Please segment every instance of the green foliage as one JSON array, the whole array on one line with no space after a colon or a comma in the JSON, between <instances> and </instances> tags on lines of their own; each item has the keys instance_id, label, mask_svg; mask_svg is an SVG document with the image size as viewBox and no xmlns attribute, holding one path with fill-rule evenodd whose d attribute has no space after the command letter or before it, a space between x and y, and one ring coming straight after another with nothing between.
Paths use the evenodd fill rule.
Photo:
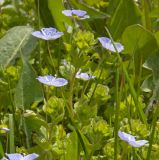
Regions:
<instances>
[{"instance_id":1,"label":"green foliage","mask_svg":"<svg viewBox=\"0 0 159 160\"><path fill-rule=\"evenodd\" d=\"M129 0L125 1L126 0L122 0L120 1L116 1L119 3L116 6L111 18L110 25L110 30L112 34L112 35L115 40L120 38L122 34L126 27L127 27L134 24L140 23L140 14L139 10L135 4L133 0ZM113 0L112 3L114 3ZM115 5L113 4L112 4L113 6ZM127 7L128 6L130 7Z\"/></svg>"},{"instance_id":2,"label":"green foliage","mask_svg":"<svg viewBox=\"0 0 159 160\"><path fill-rule=\"evenodd\" d=\"M46 103L45 105L44 103L43 109L45 113L51 116L53 123L55 123L55 124L61 121L62 121L62 120L64 116L64 110L65 104L63 99L61 98L54 97L50 97Z\"/></svg>"},{"instance_id":3,"label":"green foliage","mask_svg":"<svg viewBox=\"0 0 159 160\"><path fill-rule=\"evenodd\" d=\"M124 53L130 54L132 55L134 60L135 70L136 75L139 75L139 68L142 63L149 57L150 57L157 51L158 47L156 40L153 34L149 32L150 31L144 29L142 26L138 25L134 25L132 26L128 26L130 27L126 28L122 36L123 43L125 47Z\"/></svg>"},{"instance_id":4,"label":"green foliage","mask_svg":"<svg viewBox=\"0 0 159 160\"><path fill-rule=\"evenodd\" d=\"M34 30L30 27L26 26L18 26L9 30L7 34L1 39L0 40L0 65L5 67L21 54L22 54L26 57L30 56L29 55L35 47L36 45L35 37L34 39L32 35L31 36L31 32Z\"/></svg>"},{"instance_id":5,"label":"green foliage","mask_svg":"<svg viewBox=\"0 0 159 160\"><path fill-rule=\"evenodd\" d=\"M87 31L83 31L79 30L74 36L74 40L78 48L82 50L86 50L91 49L89 48L93 46L97 43L96 42L94 38L94 34L90 33L92 32Z\"/></svg>"},{"instance_id":6,"label":"green foliage","mask_svg":"<svg viewBox=\"0 0 159 160\"><path fill-rule=\"evenodd\" d=\"M24 110L25 109L30 108L30 105L35 101L41 101L43 97L42 88L41 90L40 85L36 79L36 76L30 65L24 57L22 57L23 61L23 67L22 69L20 78L18 83L16 87L15 94L15 103L16 107L20 108Z\"/></svg>"},{"instance_id":7,"label":"green foliage","mask_svg":"<svg viewBox=\"0 0 159 160\"><path fill-rule=\"evenodd\" d=\"M4 153L35 153L39 154L39 160L108 160L128 160L132 159L136 160L147 159L158 160L159 154L159 136L158 106L159 94L159 78L158 74L159 70L159 51L158 12L159 4L158 0L147 1L121 0L79 0L56 1L50 0L43 1L37 0L7 0L0 3L0 38L0 80L0 160L4 155ZM59 40L45 41L41 39L39 41L31 35L34 27L38 30L45 27L53 27L65 33ZM41 84L37 79L38 76L51 75L68 79L68 85L61 87L54 87ZM113 41L120 41L124 47L123 53L111 53L109 50L102 47L98 40L99 37L104 37L105 35ZM118 137L118 130L130 133L136 137L136 140L144 139L150 142L140 148L133 147ZM78 9L87 11L90 18L82 20L74 16L69 18L61 13L65 9ZM88 81L77 78L76 73L80 70L85 73L84 75L90 77ZM3 127L9 128L10 132L3 131ZM91 80L91 75L97 76ZM113 46L107 44L108 48Z\"/></svg>"},{"instance_id":8,"label":"green foliage","mask_svg":"<svg viewBox=\"0 0 159 160\"><path fill-rule=\"evenodd\" d=\"M70 134L66 142L66 152L65 150L66 154L64 155L64 159L67 160L71 160L72 158L72 157L76 160L80 159L79 158L79 151L78 147L79 147L78 141L78 137L76 132L74 131L71 133Z\"/></svg>"}]
</instances>

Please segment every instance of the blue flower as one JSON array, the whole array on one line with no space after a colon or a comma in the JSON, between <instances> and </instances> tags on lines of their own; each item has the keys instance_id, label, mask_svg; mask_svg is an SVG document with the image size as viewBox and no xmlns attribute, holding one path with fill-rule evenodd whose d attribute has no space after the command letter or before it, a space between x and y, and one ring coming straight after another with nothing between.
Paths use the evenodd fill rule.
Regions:
<instances>
[{"instance_id":1,"label":"blue flower","mask_svg":"<svg viewBox=\"0 0 159 160\"><path fill-rule=\"evenodd\" d=\"M37 78L35 79L38 79L41 83L51 86L59 87L64 86L68 84L68 81L66 79L62 78L58 78L50 75L45 75L47 76L40 76Z\"/></svg>"},{"instance_id":2,"label":"blue flower","mask_svg":"<svg viewBox=\"0 0 159 160\"><path fill-rule=\"evenodd\" d=\"M49 27L51 28L42 28L41 31L36 31L32 32L32 35L38 38L40 38L46 40L54 40L60 38L63 34L63 32L58 32L55 28Z\"/></svg>"},{"instance_id":3,"label":"blue flower","mask_svg":"<svg viewBox=\"0 0 159 160\"><path fill-rule=\"evenodd\" d=\"M81 73L81 68L76 74L76 76L75 77L79 79L88 80L93 79L97 76L92 76L87 73L88 72L84 73Z\"/></svg>"},{"instance_id":4,"label":"blue flower","mask_svg":"<svg viewBox=\"0 0 159 160\"><path fill-rule=\"evenodd\" d=\"M146 144L147 143L149 142L146 140L138 140L137 142L135 136L133 136L124 132L118 131L118 136L123 140L129 143L131 146L136 147L140 147Z\"/></svg>"},{"instance_id":5,"label":"blue flower","mask_svg":"<svg viewBox=\"0 0 159 160\"><path fill-rule=\"evenodd\" d=\"M8 159L9 160L33 160L39 157L39 155L34 153L24 156L24 155L19 153L7 154L6 152L6 155Z\"/></svg>"},{"instance_id":6,"label":"blue flower","mask_svg":"<svg viewBox=\"0 0 159 160\"><path fill-rule=\"evenodd\" d=\"M10 130L10 129L3 127L4 128L0 128L0 130L2 130L6 132L9 132Z\"/></svg>"},{"instance_id":7,"label":"blue flower","mask_svg":"<svg viewBox=\"0 0 159 160\"><path fill-rule=\"evenodd\" d=\"M73 17L71 16L76 16L80 18L81 19L85 19L90 17L88 16L86 11L81 10L77 10L71 9L73 10L63 10L62 13L66 16Z\"/></svg>"},{"instance_id":8,"label":"blue flower","mask_svg":"<svg viewBox=\"0 0 159 160\"><path fill-rule=\"evenodd\" d=\"M116 52L115 48L116 46L116 48L118 52L122 52L124 50L124 46L117 42L114 43L115 46L114 48L113 43L110 41L112 40L106 37L99 37L98 39L104 48L105 48L113 52Z\"/></svg>"}]
</instances>

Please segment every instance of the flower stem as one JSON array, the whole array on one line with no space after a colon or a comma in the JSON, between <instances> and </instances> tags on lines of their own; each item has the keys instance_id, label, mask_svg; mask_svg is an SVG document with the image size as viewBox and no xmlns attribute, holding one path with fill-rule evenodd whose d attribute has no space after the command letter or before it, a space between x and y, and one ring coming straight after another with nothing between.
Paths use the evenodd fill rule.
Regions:
<instances>
[{"instance_id":1,"label":"flower stem","mask_svg":"<svg viewBox=\"0 0 159 160\"><path fill-rule=\"evenodd\" d=\"M123 63L122 64L122 59L115 45L114 44L113 38L112 37L108 29L107 28L106 26L105 28L113 44L114 48L115 48L119 63L122 65L123 71L125 75L125 77L128 83L130 91L134 101L136 108L137 112L138 112L140 117L144 123L145 124L147 125L146 117L142 109L142 107L140 103L138 101L137 95L135 91L134 87L130 79L127 71Z\"/></svg>"},{"instance_id":2,"label":"flower stem","mask_svg":"<svg viewBox=\"0 0 159 160\"><path fill-rule=\"evenodd\" d=\"M150 137L149 144L148 153L147 151L147 156L146 160L150 160L151 158L151 154L152 146L154 138L155 130L156 126L157 122L156 124L157 120L157 116L159 111L159 104L157 104L153 107L155 108L153 113L154 113L152 122L151 126L152 124L151 129L151 133L149 137Z\"/></svg>"},{"instance_id":3,"label":"flower stem","mask_svg":"<svg viewBox=\"0 0 159 160\"><path fill-rule=\"evenodd\" d=\"M115 122L114 133L115 137L114 150L114 160L117 160L117 156L118 152L117 154L118 144L118 130L119 126L118 128L119 118L119 114L120 104L120 100L119 85L119 71L117 67L116 70L116 74L115 89L116 104L115 118Z\"/></svg>"}]
</instances>

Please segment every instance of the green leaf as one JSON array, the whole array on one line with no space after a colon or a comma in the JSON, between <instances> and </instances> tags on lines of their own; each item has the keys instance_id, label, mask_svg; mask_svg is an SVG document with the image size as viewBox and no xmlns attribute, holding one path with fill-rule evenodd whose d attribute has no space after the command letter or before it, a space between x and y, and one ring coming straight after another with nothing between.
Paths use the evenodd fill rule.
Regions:
<instances>
[{"instance_id":1,"label":"green leaf","mask_svg":"<svg viewBox=\"0 0 159 160\"><path fill-rule=\"evenodd\" d=\"M140 13L134 2L134 0L121 0L119 4L118 2L117 8L115 10L114 14L112 16L110 23L110 31L114 40L119 39L121 36L126 27L128 27L130 25L134 24L139 23L140 19ZM110 4L114 5L113 3Z\"/></svg>"},{"instance_id":2,"label":"green leaf","mask_svg":"<svg viewBox=\"0 0 159 160\"><path fill-rule=\"evenodd\" d=\"M151 92L152 91L154 87L153 76L151 75L149 75L143 82L141 86L142 91L147 92Z\"/></svg>"},{"instance_id":3,"label":"green leaf","mask_svg":"<svg viewBox=\"0 0 159 160\"><path fill-rule=\"evenodd\" d=\"M79 160L79 156L78 141L78 137L76 131L73 131L70 135L68 139L67 140L66 145L66 149L65 160L72 160L72 158L75 160Z\"/></svg>"},{"instance_id":4,"label":"green leaf","mask_svg":"<svg viewBox=\"0 0 159 160\"><path fill-rule=\"evenodd\" d=\"M26 26L18 26L9 30L5 36L1 39L0 40L0 65L4 66L5 67L12 61L17 57L19 56L19 53L21 53L27 57L36 46L36 40L31 34L31 32L34 30L30 27Z\"/></svg>"},{"instance_id":5,"label":"green leaf","mask_svg":"<svg viewBox=\"0 0 159 160\"><path fill-rule=\"evenodd\" d=\"M50 118L51 116L53 122L55 123L53 124L56 124L63 120L64 114L64 108L65 104L63 99L61 98L57 98L56 96L52 96L52 98L51 96L45 104L44 103L43 109L46 114L50 115Z\"/></svg>"},{"instance_id":6,"label":"green leaf","mask_svg":"<svg viewBox=\"0 0 159 160\"><path fill-rule=\"evenodd\" d=\"M26 114L25 112L24 115L25 121L27 126L29 130L30 131L34 131L38 132L39 131L41 126L45 126L46 128L47 124L40 116L39 116L32 111L31 110L27 110Z\"/></svg>"},{"instance_id":7,"label":"green leaf","mask_svg":"<svg viewBox=\"0 0 159 160\"><path fill-rule=\"evenodd\" d=\"M40 83L36 80L36 76L30 65L23 56L22 58L23 62L23 68L21 74L20 79L17 85L15 93L15 102L16 106L22 109L24 109L29 108L32 103L36 101L41 101L43 99L43 95L42 90L40 86Z\"/></svg>"},{"instance_id":8,"label":"green leaf","mask_svg":"<svg viewBox=\"0 0 159 160\"><path fill-rule=\"evenodd\" d=\"M35 0L35 3L38 10L40 14L40 17L45 27L48 27L56 25L55 24L52 16L50 11L48 7L48 0L42 1L44 0L40 1L42 0Z\"/></svg>"},{"instance_id":9,"label":"green leaf","mask_svg":"<svg viewBox=\"0 0 159 160\"><path fill-rule=\"evenodd\" d=\"M144 67L150 70L152 70L152 76L150 75L151 76L147 79L145 79L142 85L142 89L145 89L146 87L146 91L152 91L152 95L149 101L149 104L146 110L146 114L147 113L152 109L153 105L152 105L154 101L159 100L159 73L158 75L159 71L159 58L158 51L157 53L147 59L148 60L144 63Z\"/></svg>"},{"instance_id":10,"label":"green leaf","mask_svg":"<svg viewBox=\"0 0 159 160\"><path fill-rule=\"evenodd\" d=\"M90 159L92 150L92 146L89 142L87 138L79 131L81 130L79 130L75 127L76 132L78 136L80 143L85 154L84 153L85 160L86 160Z\"/></svg>"},{"instance_id":11,"label":"green leaf","mask_svg":"<svg viewBox=\"0 0 159 160\"><path fill-rule=\"evenodd\" d=\"M135 67L136 75L138 72L141 64L145 62L146 59L154 54L157 50L158 49L158 45L156 40L153 34L139 25L133 25L128 27L127 27L124 32L122 36L122 40L124 47L124 53L132 55L134 57Z\"/></svg>"}]
</instances>

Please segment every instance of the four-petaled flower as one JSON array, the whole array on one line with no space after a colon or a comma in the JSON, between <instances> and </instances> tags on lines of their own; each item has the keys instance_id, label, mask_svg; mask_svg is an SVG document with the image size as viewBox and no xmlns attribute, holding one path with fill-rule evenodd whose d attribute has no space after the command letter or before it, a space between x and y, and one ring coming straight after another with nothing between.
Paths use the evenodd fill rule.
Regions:
<instances>
[{"instance_id":1,"label":"four-petaled flower","mask_svg":"<svg viewBox=\"0 0 159 160\"><path fill-rule=\"evenodd\" d=\"M47 76L40 76L37 78L36 79L40 81L40 82L49 86L53 86L58 87L64 86L68 84L68 81L66 79L62 78L58 78L50 75L45 75Z\"/></svg>"},{"instance_id":2,"label":"four-petaled flower","mask_svg":"<svg viewBox=\"0 0 159 160\"><path fill-rule=\"evenodd\" d=\"M97 76L92 76L87 73L88 72L82 73L81 72L81 68L76 74L76 76L75 77L79 79L88 80L93 79Z\"/></svg>"},{"instance_id":3,"label":"four-petaled flower","mask_svg":"<svg viewBox=\"0 0 159 160\"><path fill-rule=\"evenodd\" d=\"M6 155L8 159L5 160L33 160L39 157L39 155L34 153L26 155L26 156L22 154L18 153L8 154L6 152ZM4 159L5 159L5 158L4 157Z\"/></svg>"},{"instance_id":4,"label":"four-petaled flower","mask_svg":"<svg viewBox=\"0 0 159 160\"><path fill-rule=\"evenodd\" d=\"M147 143L149 142L146 140L138 140L137 142L135 136L133 136L124 132L118 131L118 136L123 140L129 143L131 146L136 147L140 147L146 144Z\"/></svg>"},{"instance_id":5,"label":"four-petaled flower","mask_svg":"<svg viewBox=\"0 0 159 160\"><path fill-rule=\"evenodd\" d=\"M77 10L71 9L73 10L63 10L62 13L66 16L70 17L75 16L79 17L80 19L84 19L89 18L89 15L87 15L87 12L82 10Z\"/></svg>"},{"instance_id":6,"label":"four-petaled flower","mask_svg":"<svg viewBox=\"0 0 159 160\"><path fill-rule=\"evenodd\" d=\"M112 39L110 39L106 37L99 37L98 39L104 48L105 48L113 52L116 52L116 48L118 52L122 52L124 50L124 46L117 42L114 43L114 45L113 44L111 40ZM113 46L115 45L115 47Z\"/></svg>"},{"instance_id":7,"label":"four-petaled flower","mask_svg":"<svg viewBox=\"0 0 159 160\"><path fill-rule=\"evenodd\" d=\"M60 38L63 34L63 32L59 32L54 28L50 27L48 28L42 28L41 31L36 31L32 32L32 35L38 38L40 38L46 40L54 40Z\"/></svg>"}]
</instances>

